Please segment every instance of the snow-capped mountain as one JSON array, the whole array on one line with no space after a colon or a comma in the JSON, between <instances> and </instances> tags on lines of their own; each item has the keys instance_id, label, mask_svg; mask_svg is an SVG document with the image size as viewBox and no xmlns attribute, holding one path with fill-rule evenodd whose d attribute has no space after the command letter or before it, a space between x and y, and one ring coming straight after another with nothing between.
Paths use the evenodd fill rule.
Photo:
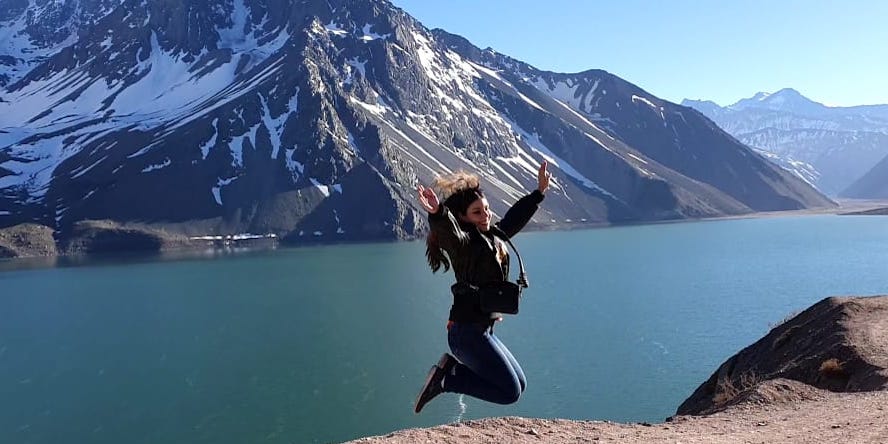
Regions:
<instances>
[{"instance_id":1,"label":"snow-capped mountain","mask_svg":"<svg viewBox=\"0 0 888 444\"><path fill-rule=\"evenodd\" d=\"M60 15L78 26L41 58L19 62L27 71L14 73L0 93L0 227L33 221L56 228L63 235L77 221L88 219L137 221L189 233L274 232L292 242L408 237L424 231L424 215L413 197L416 181L427 183L437 174L462 168L481 173L493 210L500 214L516 199L535 186L537 165L547 158L557 178L535 223L542 225L584 220L600 222L709 216L833 204L802 181L761 158L696 113L657 98L602 70L567 75L545 72L492 51L482 51L460 37L428 29L385 0L217 0L202 2L143 0L96 1L86 14L87 1L32 1L2 22L7 32L0 44L11 54L28 54L23 45L36 45L27 24L40 8L80 12Z\"/></svg>"},{"instance_id":2,"label":"snow-capped mountain","mask_svg":"<svg viewBox=\"0 0 888 444\"><path fill-rule=\"evenodd\" d=\"M807 99L795 90L787 88L771 94L761 92L727 107L721 107L711 101L683 100L683 105L695 108L746 145L768 151L785 166L801 161L813 167L819 177L814 183L822 191L830 195L838 195L888 154L888 105L879 105L844 107L829 107Z\"/></svg>"},{"instance_id":3,"label":"snow-capped mountain","mask_svg":"<svg viewBox=\"0 0 888 444\"><path fill-rule=\"evenodd\" d=\"M811 116L824 115L829 113L830 109L824 105L806 98L793 88L785 88L772 94L763 92L759 92L750 98L742 99L729 107L733 110L742 110L751 109L779 111L794 114Z\"/></svg>"}]
</instances>

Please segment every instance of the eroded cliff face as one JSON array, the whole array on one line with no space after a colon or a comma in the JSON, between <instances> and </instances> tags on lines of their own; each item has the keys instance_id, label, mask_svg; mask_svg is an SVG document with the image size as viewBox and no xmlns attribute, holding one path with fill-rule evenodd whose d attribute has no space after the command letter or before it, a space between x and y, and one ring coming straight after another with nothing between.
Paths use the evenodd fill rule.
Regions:
<instances>
[{"instance_id":1,"label":"eroded cliff face","mask_svg":"<svg viewBox=\"0 0 888 444\"><path fill-rule=\"evenodd\" d=\"M888 296L868 297L831 297L821 301L771 330L765 337L731 357L677 409L677 415L694 415L711 413L732 403L738 397L747 397L763 383L780 378L835 392L862 392L888 389ZM780 396L789 396L800 389L788 386ZM767 391L758 395L767 397Z\"/></svg>"}]
</instances>

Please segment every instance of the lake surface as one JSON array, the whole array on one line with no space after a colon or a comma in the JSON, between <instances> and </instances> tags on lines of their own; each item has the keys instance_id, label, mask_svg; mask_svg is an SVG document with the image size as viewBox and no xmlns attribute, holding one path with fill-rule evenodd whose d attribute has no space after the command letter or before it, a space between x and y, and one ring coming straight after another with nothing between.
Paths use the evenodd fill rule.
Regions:
<instances>
[{"instance_id":1,"label":"lake surface","mask_svg":"<svg viewBox=\"0 0 888 444\"><path fill-rule=\"evenodd\" d=\"M518 317L509 317L495 329L523 365L529 389L516 405L500 406L448 393L435 400L419 416L412 413L412 402L430 365L445 351L450 275L432 275L424 262L421 242L303 248L174 260L138 258L90 259L63 266L30 268L25 261L0 262L0 442L5 443L279 443L336 442L408 428L492 416L510 415L627 421L662 421L729 356L763 336L773 324L827 296L888 294L888 217L806 216L638 226L578 231L523 233L515 239L526 262L531 283Z\"/></svg>"}]
</instances>

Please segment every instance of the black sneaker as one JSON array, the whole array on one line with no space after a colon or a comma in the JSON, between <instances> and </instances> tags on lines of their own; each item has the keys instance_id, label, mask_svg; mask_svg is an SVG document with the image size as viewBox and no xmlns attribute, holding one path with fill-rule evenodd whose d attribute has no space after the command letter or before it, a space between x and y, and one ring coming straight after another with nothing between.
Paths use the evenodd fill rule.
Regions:
<instances>
[{"instance_id":1,"label":"black sneaker","mask_svg":"<svg viewBox=\"0 0 888 444\"><path fill-rule=\"evenodd\" d=\"M442 382L446 374L448 374L456 364L457 360L449 353L445 353L441 357L436 365L431 368L428 374L425 382L416 400L415 407L415 413L419 413L426 404L439 394L443 393Z\"/></svg>"}]
</instances>

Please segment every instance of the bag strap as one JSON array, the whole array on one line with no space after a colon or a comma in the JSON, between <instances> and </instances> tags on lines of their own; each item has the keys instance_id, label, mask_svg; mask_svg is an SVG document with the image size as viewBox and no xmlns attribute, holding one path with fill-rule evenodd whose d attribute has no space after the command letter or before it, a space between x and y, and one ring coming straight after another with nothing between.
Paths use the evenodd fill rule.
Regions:
<instances>
[{"instance_id":1,"label":"bag strap","mask_svg":"<svg viewBox=\"0 0 888 444\"><path fill-rule=\"evenodd\" d=\"M496 236L504 240L511 248L514 252L518 260L519 266L519 275L516 282L520 287L525 289L529 287L525 269L519 252L506 234L498 227L494 225L492 226L490 231Z\"/></svg>"}]
</instances>

